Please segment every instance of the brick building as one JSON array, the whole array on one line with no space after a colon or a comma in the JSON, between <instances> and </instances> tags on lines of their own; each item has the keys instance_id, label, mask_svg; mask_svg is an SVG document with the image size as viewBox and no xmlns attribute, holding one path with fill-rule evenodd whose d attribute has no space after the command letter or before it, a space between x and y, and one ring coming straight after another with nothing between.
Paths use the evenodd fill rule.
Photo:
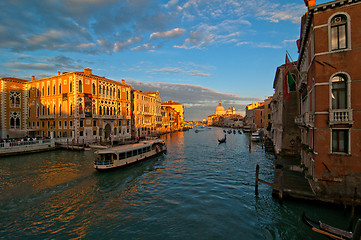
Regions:
<instances>
[{"instance_id":1,"label":"brick building","mask_svg":"<svg viewBox=\"0 0 361 240\"><path fill-rule=\"evenodd\" d=\"M300 79L298 83L300 114L295 121L300 125L302 149L301 154L302 161L305 165L313 187L317 193L328 195L336 195L352 197L356 191L359 198L361 194L360 184L361 180L361 104L359 96L361 89L361 70L360 66L361 44L361 5L359 0L338 0L318 5L309 4L308 11L302 18L300 40L298 41L299 49L298 67L300 74Z\"/></svg>"}]
</instances>

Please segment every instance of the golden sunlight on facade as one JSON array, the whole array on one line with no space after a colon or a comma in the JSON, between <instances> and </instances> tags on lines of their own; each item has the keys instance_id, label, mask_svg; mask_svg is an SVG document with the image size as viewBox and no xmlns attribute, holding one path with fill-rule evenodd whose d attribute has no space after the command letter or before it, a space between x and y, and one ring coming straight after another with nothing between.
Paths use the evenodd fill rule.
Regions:
<instances>
[{"instance_id":1,"label":"golden sunlight on facade","mask_svg":"<svg viewBox=\"0 0 361 240\"><path fill-rule=\"evenodd\" d=\"M117 141L138 137L145 137L149 134L159 134L163 128L163 122L161 106L161 98L159 92L151 92L145 93L131 88L124 80L120 82L94 75L91 69L85 67L84 72L63 72L51 77L37 79L33 76L31 81L13 78L0 78L1 101L0 110L1 117L0 126L0 138L66 138L89 142L100 141ZM169 106L177 112L177 130L181 128L183 121L183 105L170 100L164 107ZM175 113L172 111L173 118Z\"/></svg>"}]
</instances>

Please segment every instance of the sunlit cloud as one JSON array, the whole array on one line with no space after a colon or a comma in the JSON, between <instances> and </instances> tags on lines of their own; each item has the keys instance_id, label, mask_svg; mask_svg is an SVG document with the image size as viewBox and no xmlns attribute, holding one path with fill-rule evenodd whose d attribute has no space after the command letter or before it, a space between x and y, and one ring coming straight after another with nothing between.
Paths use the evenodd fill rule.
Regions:
<instances>
[{"instance_id":1,"label":"sunlit cloud","mask_svg":"<svg viewBox=\"0 0 361 240\"><path fill-rule=\"evenodd\" d=\"M165 38L175 38L181 36L186 32L185 29L180 28L176 28L171 30L162 32L155 32L150 35L150 39Z\"/></svg>"}]
</instances>

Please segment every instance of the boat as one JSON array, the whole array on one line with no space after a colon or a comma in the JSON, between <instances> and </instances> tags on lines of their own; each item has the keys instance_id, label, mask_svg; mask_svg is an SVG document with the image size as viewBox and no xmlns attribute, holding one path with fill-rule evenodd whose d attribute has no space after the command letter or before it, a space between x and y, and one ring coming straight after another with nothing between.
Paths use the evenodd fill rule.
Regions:
<instances>
[{"instance_id":1,"label":"boat","mask_svg":"<svg viewBox=\"0 0 361 240\"><path fill-rule=\"evenodd\" d=\"M257 132L253 132L251 135L251 140L257 142L261 140L260 134L257 130Z\"/></svg>"},{"instance_id":2,"label":"boat","mask_svg":"<svg viewBox=\"0 0 361 240\"><path fill-rule=\"evenodd\" d=\"M225 134L224 138L220 139L218 139L219 145L221 143L225 143L226 141L226 136Z\"/></svg>"},{"instance_id":3,"label":"boat","mask_svg":"<svg viewBox=\"0 0 361 240\"><path fill-rule=\"evenodd\" d=\"M225 133L228 131L224 130L222 131Z\"/></svg>"},{"instance_id":4,"label":"boat","mask_svg":"<svg viewBox=\"0 0 361 240\"><path fill-rule=\"evenodd\" d=\"M324 235L331 239L346 239L350 240L354 239L361 239L359 235L358 238L355 237L357 236L353 236L353 233L340 229L334 227L321 222L322 221L314 221L306 217L305 213L303 213L302 217L302 221L314 231L316 232ZM358 227L359 223L356 226L355 231ZM361 223L360 219L359 221ZM355 233L356 235L356 230Z\"/></svg>"},{"instance_id":5,"label":"boat","mask_svg":"<svg viewBox=\"0 0 361 240\"><path fill-rule=\"evenodd\" d=\"M233 130L233 134L236 134L236 130Z\"/></svg>"},{"instance_id":6,"label":"boat","mask_svg":"<svg viewBox=\"0 0 361 240\"><path fill-rule=\"evenodd\" d=\"M94 162L94 168L97 170L104 170L116 168L126 166L138 162L156 155L166 151L167 149L165 142L161 139L154 140L142 141L138 143L113 147L96 151L97 158Z\"/></svg>"},{"instance_id":7,"label":"boat","mask_svg":"<svg viewBox=\"0 0 361 240\"><path fill-rule=\"evenodd\" d=\"M197 129L196 128L195 133L198 133L200 131Z\"/></svg>"}]
</instances>

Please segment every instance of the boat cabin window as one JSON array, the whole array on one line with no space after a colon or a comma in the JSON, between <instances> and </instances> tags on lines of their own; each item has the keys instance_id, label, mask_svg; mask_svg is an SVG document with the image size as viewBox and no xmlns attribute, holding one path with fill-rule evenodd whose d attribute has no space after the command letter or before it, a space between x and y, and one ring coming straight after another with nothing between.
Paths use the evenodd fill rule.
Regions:
<instances>
[{"instance_id":1,"label":"boat cabin window","mask_svg":"<svg viewBox=\"0 0 361 240\"><path fill-rule=\"evenodd\" d=\"M133 156L136 156L137 154L137 150L133 150Z\"/></svg>"},{"instance_id":2,"label":"boat cabin window","mask_svg":"<svg viewBox=\"0 0 361 240\"><path fill-rule=\"evenodd\" d=\"M126 157L125 153L126 154L127 153L123 152L119 154L119 160L127 158Z\"/></svg>"},{"instance_id":3,"label":"boat cabin window","mask_svg":"<svg viewBox=\"0 0 361 240\"><path fill-rule=\"evenodd\" d=\"M112 160L112 155L114 154L103 154L105 155L101 155L105 157L101 159L103 160L108 161L110 161Z\"/></svg>"},{"instance_id":4,"label":"boat cabin window","mask_svg":"<svg viewBox=\"0 0 361 240\"><path fill-rule=\"evenodd\" d=\"M143 154L144 153L146 152L146 148L143 148L141 149Z\"/></svg>"},{"instance_id":5,"label":"boat cabin window","mask_svg":"<svg viewBox=\"0 0 361 240\"><path fill-rule=\"evenodd\" d=\"M132 155L132 151L128 151L126 155L127 158L134 156Z\"/></svg>"}]
</instances>

